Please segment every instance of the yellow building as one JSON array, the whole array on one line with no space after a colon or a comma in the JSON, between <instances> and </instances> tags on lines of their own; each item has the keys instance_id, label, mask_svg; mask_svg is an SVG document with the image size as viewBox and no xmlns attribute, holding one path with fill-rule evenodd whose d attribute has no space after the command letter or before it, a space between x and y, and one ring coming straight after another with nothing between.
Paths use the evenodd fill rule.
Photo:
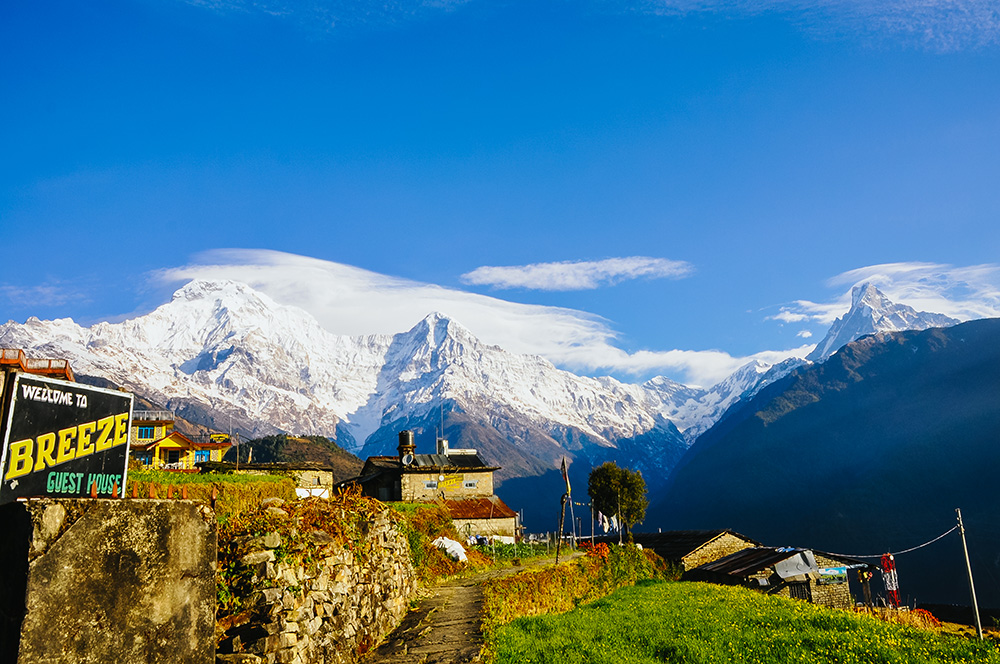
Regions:
<instances>
[{"instance_id":1,"label":"yellow building","mask_svg":"<svg viewBox=\"0 0 1000 664\"><path fill-rule=\"evenodd\" d=\"M148 411L138 410L133 413L130 447L132 458L152 469L162 470L197 471L196 463L221 460L231 445L229 437L223 434L200 436L194 439L174 430L174 415L168 411Z\"/></svg>"}]
</instances>

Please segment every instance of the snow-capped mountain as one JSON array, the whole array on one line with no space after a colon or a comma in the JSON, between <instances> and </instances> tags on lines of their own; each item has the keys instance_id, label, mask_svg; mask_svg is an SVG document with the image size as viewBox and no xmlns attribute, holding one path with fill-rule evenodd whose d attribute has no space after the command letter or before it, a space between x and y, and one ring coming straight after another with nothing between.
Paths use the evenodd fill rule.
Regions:
<instances>
[{"instance_id":1,"label":"snow-capped mountain","mask_svg":"<svg viewBox=\"0 0 1000 664\"><path fill-rule=\"evenodd\" d=\"M624 383L609 377L589 378L561 370L539 356L514 354L480 341L460 323L440 314L430 314L408 331L394 335L340 336L327 332L307 311L279 304L241 282L197 280L178 290L170 301L150 313L119 323L99 323L86 329L66 319L0 325L0 347L19 347L36 356L68 358L78 375L97 375L129 388L188 419L224 430L231 426L251 437L280 431L330 436L344 448L362 455L392 452L398 430L411 427L431 438L440 425L458 445L480 448L487 460L505 467L507 476L539 474L555 468L562 456L596 462L615 460L642 469L651 485L657 486L695 438L712 426L728 409L804 363L796 359L774 366L754 360L706 391L659 377L640 385ZM856 289L853 307L816 351L821 354L839 348L839 340L894 326L951 325L951 319L893 304L872 287Z\"/></svg>"},{"instance_id":2,"label":"snow-capped mountain","mask_svg":"<svg viewBox=\"0 0 1000 664\"><path fill-rule=\"evenodd\" d=\"M936 327L948 327L958 324L960 321L941 314L916 311L911 307L893 302L869 282L853 287L851 308L844 316L836 319L827 335L806 358L811 361L818 362L822 361L847 344L865 335L883 332L893 332L911 330L923 330Z\"/></svg>"},{"instance_id":3,"label":"snow-capped mountain","mask_svg":"<svg viewBox=\"0 0 1000 664\"><path fill-rule=\"evenodd\" d=\"M378 453L395 446L395 432L406 425L436 419L437 412L462 413L489 427L539 467L550 467L561 454L612 457L623 444L650 469L665 473L667 460L656 448L670 446L672 459L687 446L669 415L680 411L678 399L688 400L697 392L666 379L658 379L656 391L606 378L585 378L558 369L541 357L513 354L483 343L456 321L433 313L404 334L343 337L326 332L306 311L279 304L244 284L228 281L193 281L175 293L172 300L146 315L115 324L101 323L85 329L68 319L0 325L0 346L24 348L35 355L69 358L77 374L102 376L131 389L187 417L225 430L229 422L250 436L281 431L332 436L353 452ZM639 440L646 449L635 450Z\"/></svg>"}]
</instances>

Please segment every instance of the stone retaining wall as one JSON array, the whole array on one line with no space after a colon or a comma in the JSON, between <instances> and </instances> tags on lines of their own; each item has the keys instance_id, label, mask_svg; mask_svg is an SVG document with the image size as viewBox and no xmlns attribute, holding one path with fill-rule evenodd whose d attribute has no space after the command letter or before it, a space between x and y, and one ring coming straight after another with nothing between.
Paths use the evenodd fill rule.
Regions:
<instances>
[{"instance_id":1,"label":"stone retaining wall","mask_svg":"<svg viewBox=\"0 0 1000 664\"><path fill-rule=\"evenodd\" d=\"M285 664L344 664L356 662L359 656L372 648L396 626L408 609L409 601L416 589L416 577L411 563L407 541L392 524L387 509L382 508L369 525L366 546L358 548L366 553L354 553L335 542L322 530L308 534L314 546L310 548L311 563L289 557L282 559L275 553L283 550L282 535L275 531L254 539L250 551L240 559L239 566L253 574L253 590L247 600L248 609L220 624L224 631L218 652L218 661L245 664L262 662ZM271 498L269 509L272 513L281 512L280 501Z\"/></svg>"}]
</instances>

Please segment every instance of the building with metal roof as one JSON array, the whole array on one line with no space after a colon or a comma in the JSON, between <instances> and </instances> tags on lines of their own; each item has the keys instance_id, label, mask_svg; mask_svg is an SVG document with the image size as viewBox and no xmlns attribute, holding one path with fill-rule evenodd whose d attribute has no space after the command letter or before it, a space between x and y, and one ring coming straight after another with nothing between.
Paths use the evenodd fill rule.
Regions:
<instances>
[{"instance_id":1,"label":"building with metal roof","mask_svg":"<svg viewBox=\"0 0 1000 664\"><path fill-rule=\"evenodd\" d=\"M736 552L688 571L683 576L684 580L708 582L727 585L740 585L760 590L765 593L805 600L817 604L841 608L849 608L855 605L850 588L850 576L858 577L856 570L866 570L872 566L859 560L813 550L793 547L771 547L757 546Z\"/></svg>"},{"instance_id":2,"label":"building with metal roof","mask_svg":"<svg viewBox=\"0 0 1000 664\"><path fill-rule=\"evenodd\" d=\"M398 455L368 457L358 477L342 482L339 486L360 485L364 494L382 501L427 502L442 502L451 512L461 535L501 535L514 536L517 531L517 515L494 494L493 474L499 467L489 465L480 458L476 450L450 448L446 439L438 439L435 453L417 455L412 431L404 430L399 433Z\"/></svg>"}]
</instances>

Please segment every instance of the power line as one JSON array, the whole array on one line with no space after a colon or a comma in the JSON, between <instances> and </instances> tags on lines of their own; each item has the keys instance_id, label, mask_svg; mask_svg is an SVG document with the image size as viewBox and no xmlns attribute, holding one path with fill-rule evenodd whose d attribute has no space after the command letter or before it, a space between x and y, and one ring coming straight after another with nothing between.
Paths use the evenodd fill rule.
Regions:
<instances>
[{"instance_id":1,"label":"power line","mask_svg":"<svg viewBox=\"0 0 1000 664\"><path fill-rule=\"evenodd\" d=\"M898 552L888 552L892 555L896 556L904 554L923 548L940 540L958 529L957 525L935 538L929 541L914 547ZM868 558L875 559L880 558L885 554L862 555L854 555L831 553L828 555L849 558L865 559Z\"/></svg>"}]
</instances>

